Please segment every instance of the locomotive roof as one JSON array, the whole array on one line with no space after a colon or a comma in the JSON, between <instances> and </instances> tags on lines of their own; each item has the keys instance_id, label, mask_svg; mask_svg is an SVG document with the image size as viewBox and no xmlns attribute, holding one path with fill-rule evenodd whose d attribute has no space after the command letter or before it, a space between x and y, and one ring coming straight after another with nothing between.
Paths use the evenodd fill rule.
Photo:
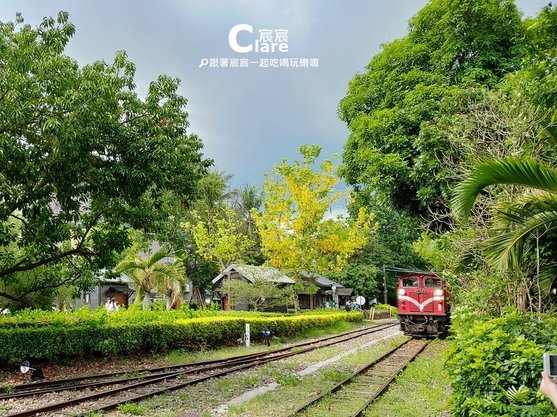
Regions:
<instances>
[{"instance_id":1,"label":"locomotive roof","mask_svg":"<svg viewBox=\"0 0 557 417\"><path fill-rule=\"evenodd\" d=\"M412 276L432 276L440 278L436 273L432 272L411 272L413 273L409 273L399 276L399 280L401 278Z\"/></svg>"}]
</instances>

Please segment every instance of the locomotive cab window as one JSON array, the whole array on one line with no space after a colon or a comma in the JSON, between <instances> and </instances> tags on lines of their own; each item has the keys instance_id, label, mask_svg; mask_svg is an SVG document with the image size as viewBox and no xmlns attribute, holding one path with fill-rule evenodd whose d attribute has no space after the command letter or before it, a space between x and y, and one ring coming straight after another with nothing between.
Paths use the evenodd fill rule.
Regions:
<instances>
[{"instance_id":1,"label":"locomotive cab window","mask_svg":"<svg viewBox=\"0 0 557 417\"><path fill-rule=\"evenodd\" d=\"M442 287L441 280L440 278L428 277L427 276L424 280L424 283L425 287L430 288L440 288Z\"/></svg>"},{"instance_id":2,"label":"locomotive cab window","mask_svg":"<svg viewBox=\"0 0 557 417\"><path fill-rule=\"evenodd\" d=\"M404 278L402 281L402 286L405 288L417 288L419 285L419 281L418 277L407 277L409 278Z\"/></svg>"}]
</instances>

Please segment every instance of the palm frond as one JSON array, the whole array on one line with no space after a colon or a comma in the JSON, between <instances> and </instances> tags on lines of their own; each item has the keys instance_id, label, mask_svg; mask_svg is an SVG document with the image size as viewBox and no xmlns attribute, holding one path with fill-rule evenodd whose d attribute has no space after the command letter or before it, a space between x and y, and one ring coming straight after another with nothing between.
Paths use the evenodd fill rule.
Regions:
<instances>
[{"instance_id":1,"label":"palm frond","mask_svg":"<svg viewBox=\"0 0 557 417\"><path fill-rule=\"evenodd\" d=\"M549 165L545 163L532 158L505 158L505 159L493 161L485 161L474 169L466 179L456 186L454 197L452 201L453 210L456 215L463 218L467 217L471 211L477 197L483 189L491 185L500 184L509 184L520 185L550 192L557 192L557 170Z\"/></svg>"},{"instance_id":2,"label":"palm frond","mask_svg":"<svg viewBox=\"0 0 557 417\"><path fill-rule=\"evenodd\" d=\"M131 272L135 270L140 270L145 268L145 263L139 258L135 258L133 259L126 259L120 262L116 265L116 271L118 272L122 272L128 274L128 272Z\"/></svg>"},{"instance_id":3,"label":"palm frond","mask_svg":"<svg viewBox=\"0 0 557 417\"><path fill-rule=\"evenodd\" d=\"M157 251L148 257L147 261L146 262L149 267L153 266L159 262L163 259L171 256L170 252L164 248L162 248Z\"/></svg>"},{"instance_id":4,"label":"palm frond","mask_svg":"<svg viewBox=\"0 0 557 417\"><path fill-rule=\"evenodd\" d=\"M521 249L524 244L524 240L537 229L544 226L552 224L557 224L557 211L546 211L538 213L531 214L526 217L514 217L514 221L515 227L505 231L489 239L486 243L486 255L488 260L504 268L516 266L517 262L517 257L516 248Z\"/></svg>"},{"instance_id":5,"label":"palm frond","mask_svg":"<svg viewBox=\"0 0 557 417\"><path fill-rule=\"evenodd\" d=\"M557 265L554 264L550 267L545 267L541 272L539 277L540 289L542 294L549 294L551 291L554 282L557 278L557 274L556 267Z\"/></svg>"},{"instance_id":6,"label":"palm frond","mask_svg":"<svg viewBox=\"0 0 557 417\"><path fill-rule=\"evenodd\" d=\"M497 214L497 218L501 228L509 225L513 223L522 223L534 214L546 211L553 212L557 212L557 193L535 190L533 190L525 193L511 203L504 204L496 209Z\"/></svg>"}]
</instances>

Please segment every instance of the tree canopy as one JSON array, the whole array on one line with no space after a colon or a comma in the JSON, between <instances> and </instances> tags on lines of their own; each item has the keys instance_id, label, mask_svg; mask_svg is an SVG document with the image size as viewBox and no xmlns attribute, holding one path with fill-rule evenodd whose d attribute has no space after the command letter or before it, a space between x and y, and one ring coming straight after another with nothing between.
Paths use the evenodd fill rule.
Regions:
<instances>
[{"instance_id":1,"label":"tree canopy","mask_svg":"<svg viewBox=\"0 0 557 417\"><path fill-rule=\"evenodd\" d=\"M557 7L549 4L536 17L522 20L513 0L431 0L410 20L408 35L383 46L382 51L373 57L363 73L355 75L339 105L339 114L351 132L344 149L342 175L355 191L351 211L364 207L378 214L392 212L410 220L396 231L412 228L399 239L402 257L395 257L398 267L418 266L420 256L436 271L446 273L455 295L475 310L498 314L507 306L542 311L548 298L541 285L542 274L555 274L556 235L551 227L532 228L542 217L547 220L550 192L542 196L538 192L523 194L522 181L533 177L525 174L538 162L553 169L557 155L555 146L557 113L555 104ZM376 256L361 256L350 263L355 272L371 271L368 266L378 266ZM458 223L458 211L469 212L478 192L480 196L467 223ZM377 236L380 247L391 239L379 229ZM461 194L453 212L451 202L456 189ZM509 271L499 267L509 260L515 265ZM514 254L522 253L519 263ZM464 177L469 179L457 188ZM512 247L520 251L506 251Z\"/></svg>"},{"instance_id":2,"label":"tree canopy","mask_svg":"<svg viewBox=\"0 0 557 417\"><path fill-rule=\"evenodd\" d=\"M344 195L334 189L338 181L335 167L330 160L325 160L317 171L312 168L322 149L315 145L303 145L300 149L302 160L289 163L285 160L277 164L264 182L263 210L255 216L261 235L263 252L269 265L293 273L298 279L304 271L322 273L333 271L339 272L346 264L351 256L365 245L367 235L371 227L371 218L364 209L360 210L355 219L328 219L324 217L333 203Z\"/></svg>"},{"instance_id":3,"label":"tree canopy","mask_svg":"<svg viewBox=\"0 0 557 417\"><path fill-rule=\"evenodd\" d=\"M520 40L524 35L519 13L512 1L489 0L480 2L472 0L431 0L410 22L410 30L406 37L386 44L381 52L372 58L364 73L356 75L349 84L348 93L340 102L339 114L350 130L350 136L344 148L342 176L355 188L356 204L368 206L378 200L386 201L396 209L404 210L410 214L428 217L431 211L448 211L450 196L450 177L445 165L450 147L446 132L433 129L438 118L459 109L447 107L447 100L476 85L491 86L507 73L517 68L520 62L519 52Z\"/></svg>"},{"instance_id":4,"label":"tree canopy","mask_svg":"<svg viewBox=\"0 0 557 417\"><path fill-rule=\"evenodd\" d=\"M18 274L41 267L63 266L72 269L78 279L82 270L96 271L115 264L114 253L128 245L126 227L148 228L157 211L158 202L164 190L172 190L184 200L192 199L199 179L211 164L201 153L202 143L198 137L187 133L188 123L185 98L178 93L179 80L163 75L150 83L147 94L142 99L135 90L135 66L121 50L110 64L101 60L81 67L63 52L75 30L64 11L55 18L47 17L36 28L25 23L19 14L14 22L0 23L0 193L0 282L9 282ZM0 296L14 300L22 295L2 291Z\"/></svg>"}]
</instances>

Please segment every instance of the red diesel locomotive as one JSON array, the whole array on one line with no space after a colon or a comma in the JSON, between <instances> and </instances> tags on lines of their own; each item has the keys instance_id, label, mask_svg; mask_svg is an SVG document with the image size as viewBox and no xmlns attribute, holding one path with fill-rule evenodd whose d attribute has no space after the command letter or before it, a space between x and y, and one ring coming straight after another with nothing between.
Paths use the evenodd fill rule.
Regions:
<instances>
[{"instance_id":1,"label":"red diesel locomotive","mask_svg":"<svg viewBox=\"0 0 557 417\"><path fill-rule=\"evenodd\" d=\"M399 320L401 328L405 335L418 336L430 336L434 337L444 333L449 325L450 315L449 293L447 289L445 280L432 273L410 273L400 277L397 290L397 303Z\"/></svg>"}]
</instances>

